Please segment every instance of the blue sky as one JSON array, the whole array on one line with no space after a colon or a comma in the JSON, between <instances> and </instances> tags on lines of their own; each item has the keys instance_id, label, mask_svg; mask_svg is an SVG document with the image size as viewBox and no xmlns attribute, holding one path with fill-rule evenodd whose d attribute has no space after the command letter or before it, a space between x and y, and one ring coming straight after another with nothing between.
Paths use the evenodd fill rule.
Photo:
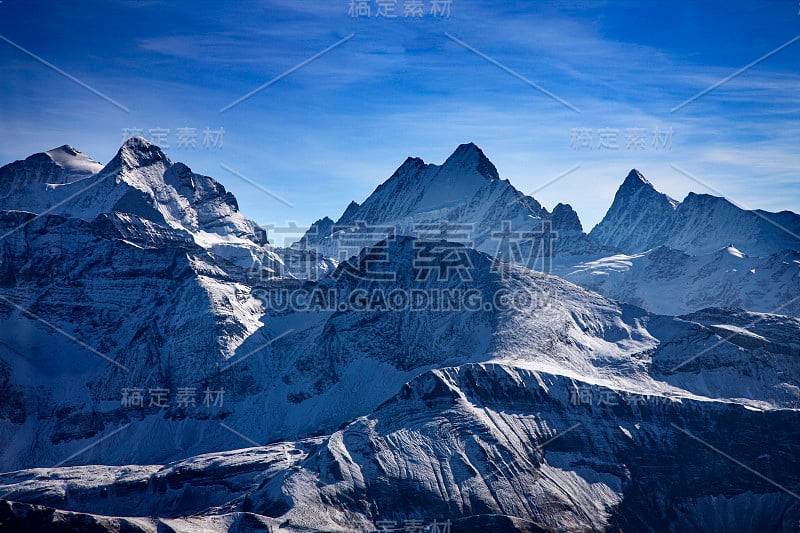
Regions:
<instances>
[{"instance_id":1,"label":"blue sky","mask_svg":"<svg viewBox=\"0 0 800 533\"><path fill-rule=\"evenodd\" d=\"M67 143L105 163L116 153L126 129L165 130L169 157L217 179L236 195L243 213L262 224L308 224L325 215L337 218L351 200L361 201L410 154L439 164L461 143L471 141L481 146L503 176L551 210L558 201L572 204L587 230L600 220L629 169L636 167L661 190L680 200L689 192L721 192L744 207L800 211L800 40L786 46L706 94L676 110L680 104L800 35L798 1L652 2L513 2L451 0L449 16L430 14L432 0L423 0L423 17L403 17L407 0L396 0L396 18L377 17L378 0L368 1L371 16L352 17L348 0L316 1L292 0L175 3L147 0L47 2L6 0L0 1L0 34L128 109L121 109L5 42L1 42L0 164ZM222 108L350 35L349 40L223 113ZM178 128L195 129L197 147L177 147ZM205 130L224 130L222 147L203 147ZM226 169L223 164L288 201L283 204ZM473 49L533 83L521 81ZM562 179L541 187L572 168Z\"/></svg>"}]
</instances>

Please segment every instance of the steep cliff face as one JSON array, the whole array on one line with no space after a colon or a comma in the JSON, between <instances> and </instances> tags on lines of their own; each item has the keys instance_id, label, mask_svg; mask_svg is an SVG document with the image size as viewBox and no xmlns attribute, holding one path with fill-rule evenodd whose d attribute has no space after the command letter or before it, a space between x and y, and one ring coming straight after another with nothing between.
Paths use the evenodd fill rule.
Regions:
<instances>
[{"instance_id":1,"label":"steep cliff face","mask_svg":"<svg viewBox=\"0 0 800 533\"><path fill-rule=\"evenodd\" d=\"M611 206L603 219L590 233L592 238L603 244L626 251L643 251L652 247L651 243L662 244L667 235L665 228L667 221L672 218L679 202L660 192L637 170L632 169L618 190Z\"/></svg>"}]
</instances>

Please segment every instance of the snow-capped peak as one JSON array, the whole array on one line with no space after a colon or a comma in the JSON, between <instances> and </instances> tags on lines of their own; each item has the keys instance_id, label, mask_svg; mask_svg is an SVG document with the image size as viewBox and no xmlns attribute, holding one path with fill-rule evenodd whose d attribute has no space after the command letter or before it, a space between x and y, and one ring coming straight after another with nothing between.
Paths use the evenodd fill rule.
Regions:
<instances>
[{"instance_id":1,"label":"snow-capped peak","mask_svg":"<svg viewBox=\"0 0 800 533\"><path fill-rule=\"evenodd\" d=\"M368 221L372 223L383 223L399 221L404 218L451 208L461 202L466 202L484 187L499 179L496 168L475 144L467 143L459 146L442 165L428 164L418 157L408 157L387 181L380 185L373 194L361 204L351 203L337 223L344 224L360 221Z\"/></svg>"},{"instance_id":2,"label":"snow-capped peak","mask_svg":"<svg viewBox=\"0 0 800 533\"><path fill-rule=\"evenodd\" d=\"M599 249L583 232L577 213L567 204L558 204L551 214L534 199L517 190L508 180L501 179L496 168L477 145L470 143L461 144L441 165L426 163L420 158L408 157L396 171L360 204L352 202L331 229L354 231L363 224L397 235L419 235L420 228L436 223L457 224L470 229L469 243L473 248L489 253L496 253L498 246L496 233L509 224L518 231L542 231L546 226L562 237L554 246L554 253L587 255ZM318 221L307 234L304 242L314 246L319 253L327 257L338 257L339 251L335 245L337 231L319 231L328 227Z\"/></svg>"},{"instance_id":3,"label":"snow-capped peak","mask_svg":"<svg viewBox=\"0 0 800 533\"><path fill-rule=\"evenodd\" d=\"M34 154L23 160L14 161L0 168L0 196L5 202L0 204L12 209L29 209L27 202L23 199L31 195L38 197L43 186L50 190L91 177L101 171L104 166L67 144L47 151Z\"/></svg>"},{"instance_id":4,"label":"snow-capped peak","mask_svg":"<svg viewBox=\"0 0 800 533\"><path fill-rule=\"evenodd\" d=\"M570 204L558 203L554 208L552 212L553 227L563 231L564 230L569 230L581 232L583 231L582 225L576 211L572 208Z\"/></svg>"},{"instance_id":5,"label":"snow-capped peak","mask_svg":"<svg viewBox=\"0 0 800 533\"><path fill-rule=\"evenodd\" d=\"M103 167L71 146L65 145L10 164L0 168L0 210L22 210L38 213L47 210L60 215L91 221L101 214L127 213L163 226L189 233L197 244L244 267L252 266L261 252L261 229L239 212L236 198L213 178L195 173L183 163L172 163L160 147L140 137L134 137L125 141L108 164Z\"/></svg>"},{"instance_id":6,"label":"snow-capped peak","mask_svg":"<svg viewBox=\"0 0 800 533\"><path fill-rule=\"evenodd\" d=\"M489 160L478 146L471 142L459 145L450 157L445 162L442 166L443 169L447 169L467 171L477 170L478 173L488 179L499 179L499 175L497 170L493 163Z\"/></svg>"},{"instance_id":7,"label":"snow-capped peak","mask_svg":"<svg viewBox=\"0 0 800 533\"><path fill-rule=\"evenodd\" d=\"M623 182L623 186L639 186L646 185L652 187L652 184L645 178L641 172L634 168L629 173Z\"/></svg>"},{"instance_id":8,"label":"snow-capped peak","mask_svg":"<svg viewBox=\"0 0 800 533\"><path fill-rule=\"evenodd\" d=\"M52 161L69 173L74 174L84 174L89 175L96 174L102 169L103 165L71 146L66 144L56 148L44 152Z\"/></svg>"},{"instance_id":9,"label":"snow-capped peak","mask_svg":"<svg viewBox=\"0 0 800 533\"><path fill-rule=\"evenodd\" d=\"M590 232L590 236L601 244L622 249L626 251L640 252L657 246L661 237L660 231L665 219L671 216L679 203L665 194L659 191L636 169L632 169L618 189L611 206L602 221Z\"/></svg>"},{"instance_id":10,"label":"snow-capped peak","mask_svg":"<svg viewBox=\"0 0 800 533\"><path fill-rule=\"evenodd\" d=\"M645 195L648 199L653 199L660 204L668 203L674 209L680 202L657 190L653 184L645 178L641 172L634 168L628 174L617 192L617 197L622 196L623 198L632 194Z\"/></svg>"},{"instance_id":11,"label":"snow-capped peak","mask_svg":"<svg viewBox=\"0 0 800 533\"><path fill-rule=\"evenodd\" d=\"M156 145L141 137L132 137L125 141L113 159L107 166L107 168L133 169L145 167L158 163L163 163L164 168L171 166L171 162L165 153Z\"/></svg>"}]
</instances>

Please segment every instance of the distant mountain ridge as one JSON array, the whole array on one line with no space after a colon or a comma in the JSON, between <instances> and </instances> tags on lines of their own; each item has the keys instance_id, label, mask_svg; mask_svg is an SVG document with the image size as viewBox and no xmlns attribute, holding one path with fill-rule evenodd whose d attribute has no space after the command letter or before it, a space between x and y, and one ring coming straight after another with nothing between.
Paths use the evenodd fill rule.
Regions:
<instances>
[{"instance_id":1,"label":"distant mountain ridge","mask_svg":"<svg viewBox=\"0 0 800 533\"><path fill-rule=\"evenodd\" d=\"M745 211L724 198L690 192L683 201L679 202L660 192L635 168L628 175L618 190L611 206L603 219L588 235L598 243L618 249L621 253L594 258L560 269L556 273L580 285L616 299L644 307L651 311L667 314L681 314L715 306L744 308L752 311L771 312L800 316L800 215L787 211L772 213L761 210Z\"/></svg>"},{"instance_id":2,"label":"distant mountain ridge","mask_svg":"<svg viewBox=\"0 0 800 533\"><path fill-rule=\"evenodd\" d=\"M508 228L517 235L547 229L554 238L549 272L601 293L660 313L687 313L711 306L741 307L764 312L778 311L794 315L800 314L800 302L789 301L800 292L800 264L796 260L800 245L800 216L790 212L744 211L723 198L691 192L682 203L658 191L638 170L632 169L623 181L605 217L586 235L577 214L568 204L559 203L551 212L501 178L492 163L476 144L461 144L441 166L410 157L361 204L352 201L337 222L328 217L316 221L296 247L314 252L325 273L331 269L318 258L327 257L334 262L345 260L355 252L336 245L373 230L425 237L417 228L423 226L469 229L465 244L498 257L503 251L500 237ZM504 256L526 266L526 258L536 257L533 241L520 239L518 256ZM730 248L743 257L721 252ZM675 293L672 298L663 298L664 291Z\"/></svg>"},{"instance_id":3,"label":"distant mountain ridge","mask_svg":"<svg viewBox=\"0 0 800 533\"><path fill-rule=\"evenodd\" d=\"M698 255L711 253L729 244L751 256L767 255L785 250L800 250L800 215L787 211L772 213L761 210L748 211L740 208L724 198L690 192L683 201L679 202L658 191L634 168L617 191L613 202L606 215L588 235L602 245L614 247L626 253L639 253L663 245Z\"/></svg>"}]
</instances>

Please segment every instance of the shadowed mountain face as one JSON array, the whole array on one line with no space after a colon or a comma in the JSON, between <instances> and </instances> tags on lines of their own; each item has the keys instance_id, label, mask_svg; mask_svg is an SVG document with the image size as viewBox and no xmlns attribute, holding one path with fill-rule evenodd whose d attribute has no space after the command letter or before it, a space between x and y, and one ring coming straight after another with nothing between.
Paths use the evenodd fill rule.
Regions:
<instances>
[{"instance_id":1,"label":"shadowed mountain face","mask_svg":"<svg viewBox=\"0 0 800 533\"><path fill-rule=\"evenodd\" d=\"M610 246L626 251L644 251L651 247L645 244L643 249L632 250L628 249L641 247L644 243L659 242L665 236L660 234L665 220L671 217L679 203L666 195L657 191L638 170L632 169L618 190L612 204L604 218L591 232L593 238Z\"/></svg>"},{"instance_id":2,"label":"shadowed mountain face","mask_svg":"<svg viewBox=\"0 0 800 533\"><path fill-rule=\"evenodd\" d=\"M18 199L26 209L11 209L9 196L0 213L0 470L0 528L12 530L246 531L371 530L390 524L422 524L458 531L766 531L794 531L800 516L800 434L800 320L788 316L701 305L709 299L722 305L735 295L750 309L793 292L795 252L761 258L724 246L709 257L664 246L638 254L607 256L582 231L575 212L561 203L550 212L512 187L474 144L463 145L441 166L410 159L362 204L351 203L340 221L320 220L320 234L364 230L336 228L339 223L398 224L475 221L484 244L472 247L432 234L420 239L398 231L366 243L346 258L327 259L325 275L308 280L274 276L254 282L241 263L245 254L265 251L229 193L213 179L197 175L144 140L131 140L104 168L66 146L1 168L0 176L21 186ZM494 224L509 220L533 231L546 223L558 230L562 257L581 258L578 249L599 253L568 272L589 287L603 268L608 280L596 286L626 299L674 299L676 275L717 280L708 293L665 315L618 301L486 252ZM676 204L632 171L605 219L643 228L620 236L619 243L658 238L657 222L696 200ZM763 283L773 292L735 292L743 281L714 275L744 266L783 275ZM85 183L90 187L51 213L40 213L61 189ZM630 272L639 285L618 283L613 272ZM650 205L640 217L628 209L631 204Z\"/></svg>"}]
</instances>

